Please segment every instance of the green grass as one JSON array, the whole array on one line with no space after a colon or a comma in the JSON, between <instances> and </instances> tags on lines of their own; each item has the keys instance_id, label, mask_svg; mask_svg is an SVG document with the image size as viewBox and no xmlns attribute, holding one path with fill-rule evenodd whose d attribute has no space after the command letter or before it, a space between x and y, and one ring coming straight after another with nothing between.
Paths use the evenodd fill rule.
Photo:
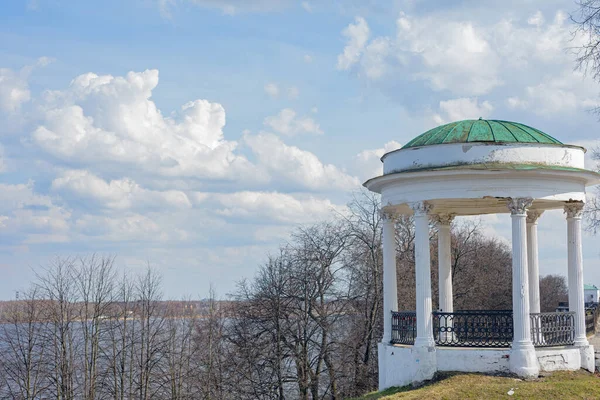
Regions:
<instances>
[{"instance_id":1,"label":"green grass","mask_svg":"<svg viewBox=\"0 0 600 400\"><path fill-rule=\"evenodd\" d=\"M383 399L387 400L404 399L425 399L429 400L440 399L559 399L600 399L600 375L583 371L569 372L562 371L553 373L535 380L526 381L512 377L491 376L479 374L449 373L439 374L433 382L418 388L408 386L400 388L392 388L380 393L373 393L363 396L358 400L368 400ZM512 388L514 393L511 397L507 394Z\"/></svg>"}]
</instances>

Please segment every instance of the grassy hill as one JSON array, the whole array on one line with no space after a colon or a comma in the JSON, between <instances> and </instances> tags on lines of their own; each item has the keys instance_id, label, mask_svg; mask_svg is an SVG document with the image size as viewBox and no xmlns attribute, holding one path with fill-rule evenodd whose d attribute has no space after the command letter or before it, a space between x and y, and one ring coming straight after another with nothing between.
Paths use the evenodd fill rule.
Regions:
<instances>
[{"instance_id":1,"label":"grassy hill","mask_svg":"<svg viewBox=\"0 0 600 400\"><path fill-rule=\"evenodd\" d=\"M512 377L489 376L478 374L447 373L441 375L433 382L419 388L406 387L390 389L382 393L374 393L361 397L360 400L368 400L383 399L387 400L404 399L425 399L429 400L440 399L558 399L600 399L600 375L583 371L569 372L562 371L549 374L536 380L526 381ZM507 394L512 390L512 395Z\"/></svg>"}]
</instances>

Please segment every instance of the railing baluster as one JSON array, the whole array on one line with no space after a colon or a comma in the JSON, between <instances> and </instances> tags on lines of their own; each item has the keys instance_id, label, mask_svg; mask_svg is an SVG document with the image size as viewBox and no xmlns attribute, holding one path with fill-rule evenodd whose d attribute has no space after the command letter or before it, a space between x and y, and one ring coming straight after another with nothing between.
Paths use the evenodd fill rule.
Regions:
<instances>
[{"instance_id":1,"label":"railing baluster","mask_svg":"<svg viewBox=\"0 0 600 400\"><path fill-rule=\"evenodd\" d=\"M413 345L416 335L416 312L392 312L392 338L391 343L396 344L404 344Z\"/></svg>"},{"instance_id":2,"label":"railing baluster","mask_svg":"<svg viewBox=\"0 0 600 400\"><path fill-rule=\"evenodd\" d=\"M532 339L534 346L539 347L559 346L570 345L574 344L574 312L550 312L548 313L542 313L530 314L532 330Z\"/></svg>"},{"instance_id":3,"label":"railing baluster","mask_svg":"<svg viewBox=\"0 0 600 400\"><path fill-rule=\"evenodd\" d=\"M453 313L437 312L433 312L436 345L441 346L484 347L508 347L512 341L512 311L458 311Z\"/></svg>"},{"instance_id":4,"label":"railing baluster","mask_svg":"<svg viewBox=\"0 0 600 400\"><path fill-rule=\"evenodd\" d=\"M433 326L436 345L441 346L472 347L510 347L513 337L513 322L512 311L503 310L501 311L459 311L451 313L441 312L433 312ZM542 313L530 314L531 324L531 336L534 346L541 347L570 345L574 344L574 312L553 312L551 313ZM413 310L408 312L392 312L392 343L413 345L416 337L416 314Z\"/></svg>"}]
</instances>

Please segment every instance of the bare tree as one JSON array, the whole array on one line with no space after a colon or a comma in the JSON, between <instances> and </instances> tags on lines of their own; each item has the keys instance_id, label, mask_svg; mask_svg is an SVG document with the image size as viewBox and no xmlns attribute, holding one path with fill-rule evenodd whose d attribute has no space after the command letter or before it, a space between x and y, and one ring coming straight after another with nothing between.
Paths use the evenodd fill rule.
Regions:
<instances>
[{"instance_id":1,"label":"bare tree","mask_svg":"<svg viewBox=\"0 0 600 400\"><path fill-rule=\"evenodd\" d=\"M344 365L351 369L349 373L348 386L345 391L348 395L357 396L376 388L377 382L377 343L382 333L382 313L383 303L382 270L383 264L381 242L381 221L379 196L363 191L355 194L349 205L350 214L345 219L348 226L347 230L351 240L344 254L344 262L348 277L350 298L348 315L353 315L348 323L348 332L349 336L342 351L351 353L351 358Z\"/></svg>"},{"instance_id":2,"label":"bare tree","mask_svg":"<svg viewBox=\"0 0 600 400\"><path fill-rule=\"evenodd\" d=\"M133 281L126 273L118 278L119 282L113 289L115 292L113 306L109 313L110 318L106 321L107 327L106 344L101 347L102 357L106 366L102 378L104 391L114 400L121 400L134 398L134 350L135 341L134 336L136 320L133 312L135 304L134 298L135 294L135 286Z\"/></svg>"},{"instance_id":3,"label":"bare tree","mask_svg":"<svg viewBox=\"0 0 600 400\"><path fill-rule=\"evenodd\" d=\"M600 0L577 0L578 10L570 17L575 26L574 36L580 37L584 39L583 44L573 48L577 56L576 61L576 68L591 76L595 81L600 82ZM600 189L596 189L596 196L587 204L586 208L587 226L588 230L596 234L600 228ZM600 148L596 147L593 151L593 159L600 162ZM600 111L600 107L596 107L592 110L598 114Z\"/></svg>"},{"instance_id":4,"label":"bare tree","mask_svg":"<svg viewBox=\"0 0 600 400\"><path fill-rule=\"evenodd\" d=\"M95 254L87 258L78 258L73 274L74 283L80 302L77 306L81 338L83 340L81 353L83 376L82 398L92 400L96 398L99 371L98 367L102 337L106 332L104 322L113 306L114 286L116 275L113 267L114 257L102 257Z\"/></svg>"},{"instance_id":5,"label":"bare tree","mask_svg":"<svg viewBox=\"0 0 600 400\"><path fill-rule=\"evenodd\" d=\"M137 398L146 400L154 397L159 388L155 383L154 374L161 360L162 355L166 352L165 348L167 340L163 334L163 329L165 325L165 316L163 310L159 307L162 299L161 286L161 276L149 266L145 274L141 275L137 280L135 288L136 298L135 314L137 318L138 329L134 337L136 348L135 360L136 374L134 378Z\"/></svg>"},{"instance_id":6,"label":"bare tree","mask_svg":"<svg viewBox=\"0 0 600 400\"><path fill-rule=\"evenodd\" d=\"M37 288L33 287L21 295L16 301L9 304L8 309L4 310L5 322L0 329L0 342L3 349L0 365L3 386L1 393L3 398L8 398L32 400L39 398L45 389L47 382L45 378L46 369L44 359L48 344L43 340L45 332L48 328L42 311L43 301L39 297Z\"/></svg>"},{"instance_id":7,"label":"bare tree","mask_svg":"<svg viewBox=\"0 0 600 400\"><path fill-rule=\"evenodd\" d=\"M586 41L579 47L573 48L577 56L576 60L578 68L589 74L596 80L600 80L600 0L578 0L574 3L580 8L570 17L576 28L574 33L582 36Z\"/></svg>"},{"instance_id":8,"label":"bare tree","mask_svg":"<svg viewBox=\"0 0 600 400\"><path fill-rule=\"evenodd\" d=\"M540 279L540 306L541 312L551 312L555 311L559 304L559 302L566 302L568 299L568 291L565 277L558 275L546 275Z\"/></svg>"},{"instance_id":9,"label":"bare tree","mask_svg":"<svg viewBox=\"0 0 600 400\"><path fill-rule=\"evenodd\" d=\"M51 397L63 400L75 399L77 395L77 389L78 377L76 367L76 360L77 346L75 332L75 326L77 313L74 305L77 301L77 293L73 277L74 259L70 258L55 258L43 272L37 275L36 287L39 295L47 300L44 312L49 322L44 333L49 350L47 353L46 362L51 371L49 376Z\"/></svg>"}]
</instances>

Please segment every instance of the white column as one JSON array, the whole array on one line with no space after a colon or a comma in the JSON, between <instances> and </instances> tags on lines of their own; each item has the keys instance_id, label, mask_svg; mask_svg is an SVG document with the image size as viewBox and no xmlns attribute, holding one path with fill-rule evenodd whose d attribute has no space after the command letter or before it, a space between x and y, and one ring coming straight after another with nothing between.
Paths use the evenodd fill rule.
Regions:
<instances>
[{"instance_id":1,"label":"white column","mask_svg":"<svg viewBox=\"0 0 600 400\"><path fill-rule=\"evenodd\" d=\"M413 347L412 358L414 374L413 383L421 382L432 379L437 370L437 360L435 342L433 335L432 315L430 251L429 232L429 213L431 206L426 202L418 202L409 204L414 211L415 231L415 260L416 282L416 302L417 336Z\"/></svg>"},{"instance_id":2,"label":"white column","mask_svg":"<svg viewBox=\"0 0 600 400\"><path fill-rule=\"evenodd\" d=\"M529 282L529 293L530 313L540 313L539 271L539 261L538 238L537 231L538 219L541 215L543 211L531 210L527 212L526 226L527 228L527 250L528 260Z\"/></svg>"},{"instance_id":3,"label":"white column","mask_svg":"<svg viewBox=\"0 0 600 400\"><path fill-rule=\"evenodd\" d=\"M438 284L439 294L439 310L443 312L453 312L453 299L451 249L451 223L455 216L452 214L442 214L433 216L438 228L438 276L439 280Z\"/></svg>"},{"instance_id":4,"label":"white column","mask_svg":"<svg viewBox=\"0 0 600 400\"><path fill-rule=\"evenodd\" d=\"M575 346L586 346L589 344L586 337L585 318L584 292L583 273L582 244L581 221L582 217L583 203L579 202L565 204L564 208L567 218L568 261L568 289L569 311L575 311Z\"/></svg>"},{"instance_id":5,"label":"white column","mask_svg":"<svg viewBox=\"0 0 600 400\"><path fill-rule=\"evenodd\" d=\"M509 200L508 207L511 212L512 224L512 264L513 280L512 284L513 314L513 339L510 356L510 370L522 377L535 377L540 373L534 347L531 340L529 298L527 242L526 225L526 212L533 202L532 198L516 198Z\"/></svg>"},{"instance_id":6,"label":"white column","mask_svg":"<svg viewBox=\"0 0 600 400\"><path fill-rule=\"evenodd\" d=\"M429 232L429 218L428 213L431 207L426 202L410 203L414 212L415 230L415 260L416 282L416 306L417 328L417 337L415 341L415 346L436 346L433 338L432 319L431 278L431 267Z\"/></svg>"},{"instance_id":7,"label":"white column","mask_svg":"<svg viewBox=\"0 0 600 400\"><path fill-rule=\"evenodd\" d=\"M383 235L382 239L383 253L383 284L384 332L382 340L383 343L389 344L392 338L392 319L391 312L398 310L397 290L396 269L396 252L395 229L395 218L390 212L382 212L383 226Z\"/></svg>"},{"instance_id":8,"label":"white column","mask_svg":"<svg viewBox=\"0 0 600 400\"><path fill-rule=\"evenodd\" d=\"M586 337L583 274L582 239L581 219L584 204L581 202L570 202L565 205L564 210L567 216L568 261L568 290L569 310L575 312L575 336L574 345L579 347L581 360L581 367L591 372L595 371L595 359L593 346L589 345Z\"/></svg>"}]
</instances>

